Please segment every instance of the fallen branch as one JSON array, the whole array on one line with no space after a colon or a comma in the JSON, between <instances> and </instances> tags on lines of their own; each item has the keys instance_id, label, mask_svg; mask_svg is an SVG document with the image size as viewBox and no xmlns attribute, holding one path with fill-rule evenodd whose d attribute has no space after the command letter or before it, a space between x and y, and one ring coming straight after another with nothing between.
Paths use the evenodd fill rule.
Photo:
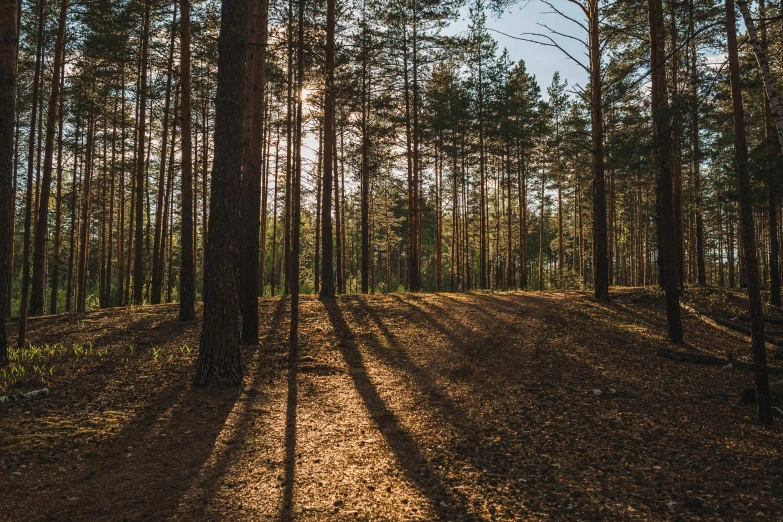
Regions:
<instances>
[{"instance_id":1,"label":"fallen branch","mask_svg":"<svg viewBox=\"0 0 783 522\"><path fill-rule=\"evenodd\" d=\"M750 329L748 328L747 334L728 326L718 323L717 320L703 314L694 308L683 302L681 302L681 307L685 310L694 315L700 320L705 323L734 337L746 341L748 336L750 335ZM776 344L774 342L767 340L767 343L774 345ZM735 326L737 323L732 322Z\"/></svg>"},{"instance_id":2,"label":"fallen branch","mask_svg":"<svg viewBox=\"0 0 783 522\"><path fill-rule=\"evenodd\" d=\"M704 365L723 366L732 365L732 367L748 370L754 370L754 364L744 361L729 360L719 357L707 354L675 350L668 348L660 348L658 352L658 356L678 361ZM768 370L770 374L783 374L783 368L769 366Z\"/></svg>"},{"instance_id":3,"label":"fallen branch","mask_svg":"<svg viewBox=\"0 0 783 522\"><path fill-rule=\"evenodd\" d=\"M750 327L737 323L733 321L717 317L713 319L717 323L721 325L731 329L745 334L749 336L753 333ZM770 335L765 334L765 342L779 346L782 344L780 339L778 339Z\"/></svg>"},{"instance_id":4,"label":"fallen branch","mask_svg":"<svg viewBox=\"0 0 783 522\"><path fill-rule=\"evenodd\" d=\"M0 404L9 404L22 401L39 399L49 397L50 393L49 388L42 388L44 389L35 390L30 392L13 395L5 396L0 397Z\"/></svg>"}]
</instances>

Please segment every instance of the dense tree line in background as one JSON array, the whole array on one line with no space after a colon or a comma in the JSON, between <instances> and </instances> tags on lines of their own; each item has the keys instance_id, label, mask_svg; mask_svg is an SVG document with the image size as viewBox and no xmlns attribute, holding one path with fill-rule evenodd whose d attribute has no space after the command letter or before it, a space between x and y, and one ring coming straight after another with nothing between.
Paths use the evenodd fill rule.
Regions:
<instances>
[{"instance_id":1,"label":"dense tree line in background","mask_svg":"<svg viewBox=\"0 0 783 522\"><path fill-rule=\"evenodd\" d=\"M294 335L299 292L317 292L324 297L353 292L592 289L597 299L608 299L609 285L659 285L666 290L670 340L680 341L679 294L685 284L748 287L756 341L763 326L760 289L770 290L770 303L780 306L780 113L774 88L782 69L780 4L739 5L753 34L736 36L734 2L649 0L643 10L633 3L589 0L544 3L574 25L572 35L550 31L517 37L537 42L580 63L590 81L570 86L556 74L543 93L536 78L497 45L486 19L508 5L482 1L286 0L109 0L94 2L0 0L0 290L0 343L5 351L5 319L19 316L19 344L24 343L26 315L180 301L180 319L193 320L195 303L203 298L210 321L227 326L230 336L204 328L197 383L241 378L239 358L224 345L258 344L257 296L291 294ZM561 46L569 37L585 45L585 63ZM455 35L449 25L460 16L468 20L467 30ZM753 351L761 367L764 341Z\"/></svg>"}]
</instances>

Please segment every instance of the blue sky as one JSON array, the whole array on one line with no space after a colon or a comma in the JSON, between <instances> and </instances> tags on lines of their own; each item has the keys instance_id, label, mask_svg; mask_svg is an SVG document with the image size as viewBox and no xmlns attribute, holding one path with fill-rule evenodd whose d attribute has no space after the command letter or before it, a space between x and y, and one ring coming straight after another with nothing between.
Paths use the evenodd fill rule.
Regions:
<instances>
[{"instance_id":1,"label":"blue sky","mask_svg":"<svg viewBox=\"0 0 783 522\"><path fill-rule=\"evenodd\" d=\"M527 33L536 33L549 34L549 30L537 24L545 24L555 31L581 38L586 36L581 28L555 13L551 13L551 9L539 0L532 0L510 7L500 18L488 13L487 18L487 27L496 31L489 31L498 43L500 50L507 48L513 61L524 60L528 71L536 76L542 92L542 96L546 97L546 88L551 82L553 74L559 70L562 79L567 79L570 87L576 84L584 86L587 81L587 73L580 67L569 59L558 49L551 47L546 47L512 38ZM578 43L568 38L553 35L554 39L573 56L586 64L585 48ZM554 0L553 4L565 14L581 22L585 15L571 3ZM461 20L453 23L447 32L459 33L468 29L468 9L463 8Z\"/></svg>"}]
</instances>

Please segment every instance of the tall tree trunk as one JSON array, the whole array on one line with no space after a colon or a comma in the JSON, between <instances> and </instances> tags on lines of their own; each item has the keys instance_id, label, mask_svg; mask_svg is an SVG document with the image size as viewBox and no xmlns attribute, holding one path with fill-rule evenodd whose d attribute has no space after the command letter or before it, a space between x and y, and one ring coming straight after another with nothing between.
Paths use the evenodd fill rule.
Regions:
<instances>
[{"instance_id":1,"label":"tall tree trunk","mask_svg":"<svg viewBox=\"0 0 783 522\"><path fill-rule=\"evenodd\" d=\"M79 168L79 151L81 124L81 115L77 108L76 116L74 151L74 165L72 173L71 190L71 209L69 239L69 253L66 284L65 307L66 312L71 312L71 300L73 296L73 284L75 253L78 247L78 240L76 236L76 230L78 229L77 206L77 181Z\"/></svg>"},{"instance_id":2,"label":"tall tree trunk","mask_svg":"<svg viewBox=\"0 0 783 522\"><path fill-rule=\"evenodd\" d=\"M777 182L776 177L775 158L780 149L775 146L775 132L772 119L772 112L769 95L765 91L764 100L764 115L767 162L767 170L766 183L768 199L768 209L769 221L768 225L769 239L769 250L768 254L770 278L770 303L774 306L781 307L781 285L779 267L778 207ZM767 24L763 23L761 30L761 47L766 53L767 47ZM766 15L765 0L760 0L760 16L764 19Z\"/></svg>"},{"instance_id":3,"label":"tall tree trunk","mask_svg":"<svg viewBox=\"0 0 783 522\"><path fill-rule=\"evenodd\" d=\"M166 203L165 198L165 185L167 166L167 159L169 131L169 121L171 105L173 65L174 51L176 36L177 0L173 1L173 17L171 26L166 76L165 99L163 113L161 150L160 159L160 167L157 191L154 230L154 235L151 266L152 270L150 300L151 304L157 304L161 302L163 271L162 264L158 261L163 258L161 254L162 248L161 244L166 241L163 235L163 208ZM172 138L172 150L174 146Z\"/></svg>"},{"instance_id":4,"label":"tall tree trunk","mask_svg":"<svg viewBox=\"0 0 783 522\"><path fill-rule=\"evenodd\" d=\"M204 316L200 340L200 351L193 386L240 386L242 381L242 364L239 347L240 311L238 286L239 268L237 234L238 230L238 213L235 202L239 199L242 162L242 140L243 124L248 0L223 0L221 7L221 26L218 41L218 69L214 138L214 156L211 186L209 220L205 259L204 290Z\"/></svg>"},{"instance_id":5,"label":"tall tree trunk","mask_svg":"<svg viewBox=\"0 0 783 522\"><path fill-rule=\"evenodd\" d=\"M369 292L369 275L370 253L369 226L369 153L370 139L368 130L369 106L369 74L367 40L366 1L363 5L363 17L362 22L363 28L361 58L362 64L361 83L362 89L361 93L362 113L361 129L362 137L361 152L362 156L361 161L361 292L365 294Z\"/></svg>"},{"instance_id":6,"label":"tall tree trunk","mask_svg":"<svg viewBox=\"0 0 783 522\"><path fill-rule=\"evenodd\" d=\"M704 252L704 235L703 214L701 206L702 197L701 188L701 174L700 170L701 158L699 126L698 63L696 51L694 0L689 0L689 34L691 50L691 89L692 107L691 126L692 156L694 183L693 189L694 195L694 209L696 225L696 251L697 281L699 285L706 286L706 274ZM733 262L729 268L731 285L733 287Z\"/></svg>"},{"instance_id":7,"label":"tall tree trunk","mask_svg":"<svg viewBox=\"0 0 783 522\"><path fill-rule=\"evenodd\" d=\"M255 4L252 31L248 38L253 42L250 85L245 88L251 92L250 106L244 108L249 117L249 134L247 138L248 148L245 155L245 161L240 198L240 220L242 227L240 250L241 281L240 286L242 322L241 343L247 345L258 345L258 292L260 208L264 131L264 102L268 0L253 0Z\"/></svg>"},{"instance_id":8,"label":"tall tree trunk","mask_svg":"<svg viewBox=\"0 0 783 522\"><path fill-rule=\"evenodd\" d=\"M332 224L332 188L334 168L335 132L335 103L334 80L335 56L335 20L336 0L327 0L326 23L326 49L325 82L324 126L323 135L323 172L321 221L322 263L321 287L319 293L322 298L331 298L335 296L334 277L334 248Z\"/></svg>"},{"instance_id":9,"label":"tall tree trunk","mask_svg":"<svg viewBox=\"0 0 783 522\"><path fill-rule=\"evenodd\" d=\"M599 35L599 9L598 0L589 0L589 43L591 95L592 147L593 171L593 244L594 297L598 300L605 301L609 299L609 277L606 197L603 133L601 64L601 43Z\"/></svg>"},{"instance_id":10,"label":"tall tree trunk","mask_svg":"<svg viewBox=\"0 0 783 522\"><path fill-rule=\"evenodd\" d=\"M182 93L182 100L180 110L181 129L182 134L181 143L181 226L182 230L180 240L181 246L179 284L179 321L190 321L195 319L194 307L195 303L194 240L193 209L193 170L192 125L191 113L192 107L191 71L190 58L190 0L180 0L181 14L180 37L180 82Z\"/></svg>"},{"instance_id":11,"label":"tall tree trunk","mask_svg":"<svg viewBox=\"0 0 783 522\"><path fill-rule=\"evenodd\" d=\"M13 237L12 227L14 198L13 192L14 164L14 131L16 115L17 70L17 55L19 39L18 15L21 3L17 0L0 0L0 286L4 295L0 297L0 366L9 364L6 320L10 315L9 302L5 297L5 289L9 287L11 282L10 276L11 252Z\"/></svg>"},{"instance_id":12,"label":"tall tree trunk","mask_svg":"<svg viewBox=\"0 0 783 522\"><path fill-rule=\"evenodd\" d=\"M685 276L682 193L682 142L681 105L679 91L679 68L678 31L676 23L676 8L674 0L669 0L670 4L671 55L672 93L671 145L672 151L670 157L672 170L674 235L675 258L679 288L684 288Z\"/></svg>"},{"instance_id":13,"label":"tall tree trunk","mask_svg":"<svg viewBox=\"0 0 783 522\"><path fill-rule=\"evenodd\" d=\"M668 105L665 60L665 39L662 0L648 0L651 52L651 109L653 117L653 134L657 167L656 188L661 209L659 225L660 230L659 235L662 239L668 331L671 342L682 342L683 338L679 299L679 292L675 240L671 159L671 141L670 110Z\"/></svg>"},{"instance_id":14,"label":"tall tree trunk","mask_svg":"<svg viewBox=\"0 0 783 522\"><path fill-rule=\"evenodd\" d=\"M343 232L342 225L342 217L340 201L340 191L338 167L337 140L337 133L335 130L335 138L333 142L333 161L335 212L335 246L336 268L336 293L344 294L343 263L343 246L342 236Z\"/></svg>"},{"instance_id":15,"label":"tall tree trunk","mask_svg":"<svg viewBox=\"0 0 783 522\"><path fill-rule=\"evenodd\" d=\"M57 177L56 183L55 232L51 282L50 303L49 314L57 314L57 301L58 295L61 242L62 224L62 198L63 150L64 146L63 141L64 113L64 96L59 96L58 118L59 122L58 129ZM60 90L62 91L64 84L64 58L61 64Z\"/></svg>"},{"instance_id":16,"label":"tall tree trunk","mask_svg":"<svg viewBox=\"0 0 783 522\"><path fill-rule=\"evenodd\" d=\"M744 246L744 268L747 282L751 323L755 386L758 405L758 420L763 424L772 424L773 420L769 387L764 332L764 318L760 293L760 288L750 181L748 166L748 151L745 132L745 123L740 81L740 71L736 30L736 20L734 0L725 0L730 81L732 97L735 143L735 149L742 218L742 242Z\"/></svg>"},{"instance_id":17,"label":"tall tree trunk","mask_svg":"<svg viewBox=\"0 0 783 522\"><path fill-rule=\"evenodd\" d=\"M44 6L45 0L39 0L37 9L38 9L37 47L33 85L28 152L26 195L25 207L22 280L17 346L21 348L25 345L28 297L30 282L30 256L31 240L33 177L36 130L38 112L40 77L43 47L44 15Z\"/></svg>"},{"instance_id":18,"label":"tall tree trunk","mask_svg":"<svg viewBox=\"0 0 783 522\"><path fill-rule=\"evenodd\" d=\"M291 364L295 364L298 353L299 296L300 276L300 241L301 215L302 133L303 107L304 103L302 99L304 79L304 24L305 0L299 0L298 13L297 73L295 139L295 167L292 182L292 219L291 242L291 294L290 349Z\"/></svg>"},{"instance_id":19,"label":"tall tree trunk","mask_svg":"<svg viewBox=\"0 0 783 522\"><path fill-rule=\"evenodd\" d=\"M145 0L145 10L142 37L142 46L140 60L141 71L139 105L138 139L137 144L138 149L136 161L135 214L135 240L133 284L133 305L141 305L143 301L143 291L145 275L145 268L143 259L144 221L143 217L144 207L144 195L146 163L145 158L146 133L147 79L150 29L151 7L152 0Z\"/></svg>"},{"instance_id":20,"label":"tall tree trunk","mask_svg":"<svg viewBox=\"0 0 783 522\"><path fill-rule=\"evenodd\" d=\"M57 110L60 91L62 65L64 54L66 22L68 4L68 0L61 0L54 60L52 68L51 90L48 102L46 122L44 161L38 212L33 253L33 262L32 285L30 301L30 315L43 315L45 303L46 262L48 231L48 216L53 164L54 143L56 134Z\"/></svg>"}]
</instances>

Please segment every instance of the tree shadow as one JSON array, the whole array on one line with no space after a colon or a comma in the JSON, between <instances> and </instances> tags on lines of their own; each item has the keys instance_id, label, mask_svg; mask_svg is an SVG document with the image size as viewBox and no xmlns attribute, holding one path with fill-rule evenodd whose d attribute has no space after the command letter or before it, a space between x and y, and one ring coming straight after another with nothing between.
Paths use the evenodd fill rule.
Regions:
<instances>
[{"instance_id":1,"label":"tree shadow","mask_svg":"<svg viewBox=\"0 0 783 522\"><path fill-rule=\"evenodd\" d=\"M338 347L347 366L354 385L370 415L398 461L406 478L414 484L427 498L433 510L441 520L454 519L455 512L462 516L467 515L468 507L464 499L456 497L444 484L441 477L432 471L429 461L424 455L417 441L401 424L395 414L391 411L368 375L362 354L355 344L353 335L336 300L332 299L323 299L322 301L334 331L339 340Z\"/></svg>"},{"instance_id":2,"label":"tree shadow","mask_svg":"<svg viewBox=\"0 0 783 522\"><path fill-rule=\"evenodd\" d=\"M284 522L293 520L293 507L296 465L297 408L298 390L297 386L298 372L297 360L290 360L288 368L285 438L284 483L283 500L281 508L280 520Z\"/></svg>"}]
</instances>

